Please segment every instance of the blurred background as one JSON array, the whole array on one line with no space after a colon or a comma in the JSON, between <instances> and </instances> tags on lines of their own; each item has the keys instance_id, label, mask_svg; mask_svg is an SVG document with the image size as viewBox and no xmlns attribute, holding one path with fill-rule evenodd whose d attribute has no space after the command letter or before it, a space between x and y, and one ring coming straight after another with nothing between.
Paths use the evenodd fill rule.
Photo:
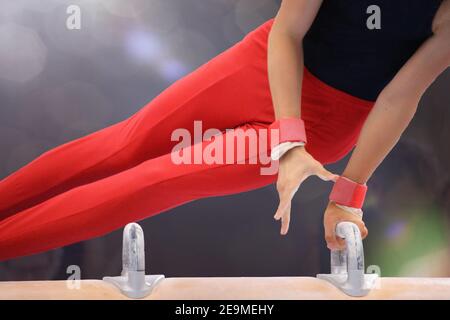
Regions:
<instances>
[{"instance_id":1,"label":"blurred background","mask_svg":"<svg viewBox=\"0 0 450 320\"><path fill-rule=\"evenodd\" d=\"M49 149L120 121L130 116L174 82L240 40L248 32L275 15L280 1L268 0L0 0L0 180ZM272 217L277 206L277 194L273 186L233 196L205 199L187 204L141 222L146 234L147 273L162 273L168 276L313 276L320 272L329 272L329 253L323 240L322 217L331 185L312 178L305 182L294 200L290 231L286 237L279 236L280 225ZM371 179L369 192L364 211L370 234L365 242L366 264L379 266L382 276L450 276L450 146L450 71L436 81L423 98L417 115L399 143ZM120 274L122 231L118 230L106 236L41 254L0 263L0 280L67 279L66 269L70 265L80 265L82 279ZM81 7L81 30L66 29L67 9L71 4ZM341 173L349 157L327 168L337 173Z\"/></svg>"}]
</instances>

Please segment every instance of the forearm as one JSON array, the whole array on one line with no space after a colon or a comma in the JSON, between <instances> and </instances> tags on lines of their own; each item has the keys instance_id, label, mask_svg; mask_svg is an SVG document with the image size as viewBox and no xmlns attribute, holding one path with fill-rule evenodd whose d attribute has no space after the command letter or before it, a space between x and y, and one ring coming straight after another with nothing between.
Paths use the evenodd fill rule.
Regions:
<instances>
[{"instance_id":1,"label":"forearm","mask_svg":"<svg viewBox=\"0 0 450 320\"><path fill-rule=\"evenodd\" d=\"M304 62L302 44L303 38L308 31L315 18L323 0L283 0L270 32L268 42L268 75L275 115L276 119L292 117L299 118L301 115L301 95L303 75L303 66Z\"/></svg>"},{"instance_id":2,"label":"forearm","mask_svg":"<svg viewBox=\"0 0 450 320\"><path fill-rule=\"evenodd\" d=\"M413 117L417 109L417 103L412 101L404 102L400 101L396 102L380 97L376 102L363 127L356 147L348 164L342 175L356 182L363 184L367 182L372 174L391 150L396 144Z\"/></svg>"},{"instance_id":3,"label":"forearm","mask_svg":"<svg viewBox=\"0 0 450 320\"><path fill-rule=\"evenodd\" d=\"M289 117L301 117L301 92L303 76L303 50L300 41L295 37L285 33L281 28L277 28L276 21L269 36L268 53L268 70L270 86L275 115L277 119Z\"/></svg>"},{"instance_id":4,"label":"forearm","mask_svg":"<svg viewBox=\"0 0 450 320\"><path fill-rule=\"evenodd\" d=\"M426 41L416 53L405 65L380 95L366 121L363 127L355 149L343 175L356 182L366 183L378 166L397 142L414 115L418 104L424 92L432 83L450 64L450 28L442 28L436 34Z\"/></svg>"}]
</instances>

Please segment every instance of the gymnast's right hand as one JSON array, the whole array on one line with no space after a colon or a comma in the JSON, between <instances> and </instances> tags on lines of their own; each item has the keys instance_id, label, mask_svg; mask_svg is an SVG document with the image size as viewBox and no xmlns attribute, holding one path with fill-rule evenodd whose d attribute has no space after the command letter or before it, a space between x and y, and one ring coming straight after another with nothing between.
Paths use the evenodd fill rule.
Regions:
<instances>
[{"instance_id":1,"label":"gymnast's right hand","mask_svg":"<svg viewBox=\"0 0 450 320\"><path fill-rule=\"evenodd\" d=\"M313 175L317 176L324 181L335 181L339 176L330 172L324 168L322 164L316 160L308 153L304 147L297 147L288 151L279 161L279 165L277 185L276 185L280 201L277 211L274 217L275 220L281 220L281 234L286 235L288 231L289 227L291 211L291 202L293 197L305 179Z\"/></svg>"}]
</instances>

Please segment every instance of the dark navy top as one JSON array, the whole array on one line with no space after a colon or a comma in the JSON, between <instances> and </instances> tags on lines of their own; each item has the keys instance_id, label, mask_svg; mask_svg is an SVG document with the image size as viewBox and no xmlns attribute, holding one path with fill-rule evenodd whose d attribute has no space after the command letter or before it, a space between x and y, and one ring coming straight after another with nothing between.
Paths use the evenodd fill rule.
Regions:
<instances>
[{"instance_id":1,"label":"dark navy top","mask_svg":"<svg viewBox=\"0 0 450 320\"><path fill-rule=\"evenodd\" d=\"M324 82L351 95L367 100L374 101L382 90L426 39L432 35L432 21L443 0L324 0L315 20L303 42L305 65L309 71Z\"/></svg>"}]
</instances>

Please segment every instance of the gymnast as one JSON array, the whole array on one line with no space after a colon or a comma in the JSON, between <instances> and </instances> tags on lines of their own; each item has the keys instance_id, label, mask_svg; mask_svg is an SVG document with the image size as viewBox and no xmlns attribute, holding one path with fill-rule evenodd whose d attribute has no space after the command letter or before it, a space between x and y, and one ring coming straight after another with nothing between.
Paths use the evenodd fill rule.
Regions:
<instances>
[{"instance_id":1,"label":"gymnast","mask_svg":"<svg viewBox=\"0 0 450 320\"><path fill-rule=\"evenodd\" d=\"M336 224L341 221L355 222L364 238L369 234L363 220L362 209L370 177L397 142L415 114L421 97L434 80L450 66L450 0L352 0L342 1L320 0L283 0L277 15L246 35L241 41L170 86L128 119L48 151L22 168L0 181L0 261L33 254L103 235L134 221L139 221L188 202L207 197L234 194L275 184L279 195L279 205L274 217L281 222L281 235L288 232L291 213L291 200L305 179L313 175L333 185L324 214L325 238L331 250L342 249L343 241L335 235ZM275 133L265 148L246 147L244 155L236 155L234 162L173 163L174 153L189 152L191 148L205 149L215 144L237 139L228 129L234 129L246 134L266 135L268 130ZM193 134L195 121L201 121L203 130L215 129L215 135L179 149L172 133L182 128ZM260 161L238 161L260 158L266 154L279 165L274 174L262 174L264 164ZM344 171L339 175L326 170L324 165L338 161L353 151Z\"/></svg>"}]
</instances>

